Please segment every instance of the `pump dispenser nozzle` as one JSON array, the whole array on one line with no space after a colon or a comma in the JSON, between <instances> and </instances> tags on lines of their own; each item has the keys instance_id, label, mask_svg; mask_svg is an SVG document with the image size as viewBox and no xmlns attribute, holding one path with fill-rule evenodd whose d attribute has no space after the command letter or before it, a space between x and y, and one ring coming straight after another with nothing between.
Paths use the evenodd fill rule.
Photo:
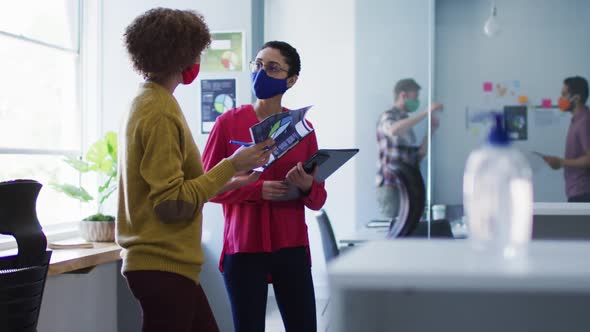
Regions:
<instances>
[{"instance_id":1,"label":"pump dispenser nozzle","mask_svg":"<svg viewBox=\"0 0 590 332\"><path fill-rule=\"evenodd\" d=\"M488 143L495 145L508 145L510 142L506 129L503 114L495 113L491 115L493 115L495 122L493 126L490 131L488 138Z\"/></svg>"}]
</instances>

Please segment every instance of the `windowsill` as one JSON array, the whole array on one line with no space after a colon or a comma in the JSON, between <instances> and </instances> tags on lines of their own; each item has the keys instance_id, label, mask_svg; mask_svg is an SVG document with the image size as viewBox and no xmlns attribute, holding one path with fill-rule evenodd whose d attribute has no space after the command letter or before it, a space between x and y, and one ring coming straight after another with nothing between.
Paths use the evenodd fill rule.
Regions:
<instances>
[{"instance_id":1,"label":"windowsill","mask_svg":"<svg viewBox=\"0 0 590 332\"><path fill-rule=\"evenodd\" d=\"M48 275L49 276L54 276L66 273L84 273L98 265L114 262L121 259L120 254L121 249L116 243L110 242L93 242L93 248L79 248L53 249ZM0 251L0 256L5 256L17 254L17 248L5 250ZM69 238L76 242L84 242L78 235L76 230L75 236Z\"/></svg>"},{"instance_id":2,"label":"windowsill","mask_svg":"<svg viewBox=\"0 0 590 332\"><path fill-rule=\"evenodd\" d=\"M52 242L79 237L78 222L67 222L65 223L55 224L42 227L47 238L48 242ZM0 238L0 251L12 249L16 249L17 245L15 239L11 236L6 235L2 235Z\"/></svg>"},{"instance_id":3,"label":"windowsill","mask_svg":"<svg viewBox=\"0 0 590 332\"><path fill-rule=\"evenodd\" d=\"M53 276L65 273L70 273L92 268L98 265L114 262L121 259L120 254L121 249L115 242L94 242L94 248L82 249L53 249L48 275L49 276ZM79 239L81 243L84 240Z\"/></svg>"}]
</instances>

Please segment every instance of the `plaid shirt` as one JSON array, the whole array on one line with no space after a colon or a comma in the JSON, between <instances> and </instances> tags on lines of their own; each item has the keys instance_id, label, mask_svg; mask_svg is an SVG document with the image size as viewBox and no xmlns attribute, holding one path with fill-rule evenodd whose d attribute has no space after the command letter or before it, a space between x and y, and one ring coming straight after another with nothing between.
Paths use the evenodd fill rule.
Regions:
<instances>
[{"instance_id":1,"label":"plaid shirt","mask_svg":"<svg viewBox=\"0 0 590 332\"><path fill-rule=\"evenodd\" d=\"M413 129L411 128L401 135L390 135L392 125L397 121L408 118L408 113L394 106L393 108L382 113L377 124L376 136L379 150L379 158L377 162L377 168L376 185L378 186L395 184L395 177L394 173L388 171L388 165L394 161L402 161L412 165L418 165L418 148L416 145L416 138Z\"/></svg>"}]
</instances>

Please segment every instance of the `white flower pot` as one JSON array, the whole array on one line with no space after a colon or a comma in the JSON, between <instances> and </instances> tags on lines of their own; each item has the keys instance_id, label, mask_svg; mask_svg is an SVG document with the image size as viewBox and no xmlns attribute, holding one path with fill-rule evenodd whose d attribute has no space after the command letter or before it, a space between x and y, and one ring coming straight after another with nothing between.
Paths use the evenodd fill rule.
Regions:
<instances>
[{"instance_id":1,"label":"white flower pot","mask_svg":"<svg viewBox=\"0 0 590 332\"><path fill-rule=\"evenodd\" d=\"M80 221L79 226L80 235L86 240L92 242L113 242L115 239L115 221Z\"/></svg>"}]
</instances>

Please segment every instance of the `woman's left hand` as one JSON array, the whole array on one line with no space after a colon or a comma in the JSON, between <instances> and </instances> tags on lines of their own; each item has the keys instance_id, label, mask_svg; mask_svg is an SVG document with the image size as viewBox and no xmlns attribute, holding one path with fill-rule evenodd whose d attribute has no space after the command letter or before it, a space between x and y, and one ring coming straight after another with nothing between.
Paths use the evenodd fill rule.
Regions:
<instances>
[{"instance_id":1,"label":"woman's left hand","mask_svg":"<svg viewBox=\"0 0 590 332\"><path fill-rule=\"evenodd\" d=\"M295 166L287 173L286 177L287 181L298 187L302 192L307 193L311 190L314 178L318 170L318 166L316 166L311 174L306 173L301 162L298 162L296 166Z\"/></svg>"}]
</instances>

